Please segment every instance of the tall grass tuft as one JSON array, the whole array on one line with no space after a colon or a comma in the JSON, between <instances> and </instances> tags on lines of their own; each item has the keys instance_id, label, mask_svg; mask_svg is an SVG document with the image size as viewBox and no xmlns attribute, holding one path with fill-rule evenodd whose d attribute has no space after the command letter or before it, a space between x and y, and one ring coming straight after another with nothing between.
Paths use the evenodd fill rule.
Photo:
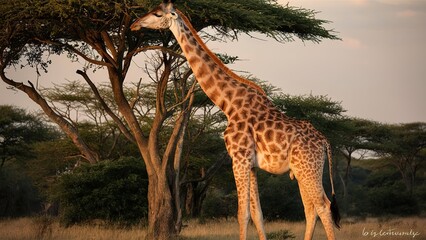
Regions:
<instances>
[{"instance_id":1,"label":"tall grass tuft","mask_svg":"<svg viewBox=\"0 0 426 240\"><path fill-rule=\"evenodd\" d=\"M36 239L45 240L51 239L52 235L52 234L54 219L52 216L42 215L41 215L34 218L33 219L33 227Z\"/></svg>"},{"instance_id":2,"label":"tall grass tuft","mask_svg":"<svg viewBox=\"0 0 426 240\"><path fill-rule=\"evenodd\" d=\"M271 232L267 234L267 239L274 240L280 240L295 239L296 237L293 233L288 230L278 230L280 231Z\"/></svg>"}]
</instances>

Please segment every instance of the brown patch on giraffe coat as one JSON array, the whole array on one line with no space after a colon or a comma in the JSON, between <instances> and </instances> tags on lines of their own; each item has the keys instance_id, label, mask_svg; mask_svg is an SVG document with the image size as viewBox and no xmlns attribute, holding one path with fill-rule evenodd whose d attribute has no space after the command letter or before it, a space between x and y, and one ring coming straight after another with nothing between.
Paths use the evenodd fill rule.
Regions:
<instances>
[{"instance_id":1,"label":"brown patch on giraffe coat","mask_svg":"<svg viewBox=\"0 0 426 240\"><path fill-rule=\"evenodd\" d=\"M269 149L269 152L272 154L276 154L280 153L281 149L277 144L273 143L272 143L268 145Z\"/></svg>"},{"instance_id":2,"label":"brown patch on giraffe coat","mask_svg":"<svg viewBox=\"0 0 426 240\"><path fill-rule=\"evenodd\" d=\"M225 91L225 95L226 99L232 99L233 97L234 91L230 90L226 90L228 91Z\"/></svg>"},{"instance_id":3,"label":"brown patch on giraffe coat","mask_svg":"<svg viewBox=\"0 0 426 240\"><path fill-rule=\"evenodd\" d=\"M203 51L199 46L196 46L196 50L195 48L197 56L201 56L201 55Z\"/></svg>"},{"instance_id":4,"label":"brown patch on giraffe coat","mask_svg":"<svg viewBox=\"0 0 426 240\"><path fill-rule=\"evenodd\" d=\"M266 129L264 136L265 136L265 140L268 142L272 141L274 137L274 131L270 129L268 129L267 131Z\"/></svg>"},{"instance_id":5,"label":"brown patch on giraffe coat","mask_svg":"<svg viewBox=\"0 0 426 240\"><path fill-rule=\"evenodd\" d=\"M184 51L190 53L188 52L193 52L194 50L193 46L192 48L191 45L185 45L184 47Z\"/></svg>"},{"instance_id":6,"label":"brown patch on giraffe coat","mask_svg":"<svg viewBox=\"0 0 426 240\"><path fill-rule=\"evenodd\" d=\"M201 61L198 57L194 56L192 56L192 57L188 59L189 64L192 66L193 66Z\"/></svg>"},{"instance_id":7,"label":"brown patch on giraffe coat","mask_svg":"<svg viewBox=\"0 0 426 240\"><path fill-rule=\"evenodd\" d=\"M228 105L228 101L226 100L221 100L223 101L219 103L218 106L221 110L222 109L223 112L226 112Z\"/></svg>"},{"instance_id":8,"label":"brown patch on giraffe coat","mask_svg":"<svg viewBox=\"0 0 426 240\"><path fill-rule=\"evenodd\" d=\"M246 127L246 123L243 121L239 121L241 122L237 122L237 126L236 126L238 131L244 131Z\"/></svg>"},{"instance_id":9,"label":"brown patch on giraffe coat","mask_svg":"<svg viewBox=\"0 0 426 240\"><path fill-rule=\"evenodd\" d=\"M209 71L207 69L206 65L202 64L199 68L197 72L196 73L197 78L201 78L200 79L207 75L208 75ZM215 82L213 81L207 81L211 83L211 84L215 84Z\"/></svg>"},{"instance_id":10,"label":"brown patch on giraffe coat","mask_svg":"<svg viewBox=\"0 0 426 240\"><path fill-rule=\"evenodd\" d=\"M265 129L265 125L264 122L259 122L261 123L258 123L255 129L257 131L261 132Z\"/></svg>"},{"instance_id":11,"label":"brown patch on giraffe coat","mask_svg":"<svg viewBox=\"0 0 426 240\"><path fill-rule=\"evenodd\" d=\"M237 122L240 120L240 117L238 113L234 114L234 115L231 119L232 121Z\"/></svg>"},{"instance_id":12,"label":"brown patch on giraffe coat","mask_svg":"<svg viewBox=\"0 0 426 240\"><path fill-rule=\"evenodd\" d=\"M231 103L238 109L240 109L241 108L243 103L243 99L236 99Z\"/></svg>"},{"instance_id":13,"label":"brown patch on giraffe coat","mask_svg":"<svg viewBox=\"0 0 426 240\"><path fill-rule=\"evenodd\" d=\"M222 81L221 81L217 83L217 87L218 86L220 90L224 91L224 89L228 87L228 84L226 82Z\"/></svg>"},{"instance_id":14,"label":"brown patch on giraffe coat","mask_svg":"<svg viewBox=\"0 0 426 240\"><path fill-rule=\"evenodd\" d=\"M212 63L208 64L210 71L213 72L215 71L216 66L214 62L210 62Z\"/></svg>"},{"instance_id":15,"label":"brown patch on giraffe coat","mask_svg":"<svg viewBox=\"0 0 426 240\"><path fill-rule=\"evenodd\" d=\"M266 126L269 128L272 128L274 124L275 123L271 120L267 120L266 122Z\"/></svg>"},{"instance_id":16,"label":"brown patch on giraffe coat","mask_svg":"<svg viewBox=\"0 0 426 240\"><path fill-rule=\"evenodd\" d=\"M234 141L232 142L236 142L241 138L242 134L242 133L237 132L230 138Z\"/></svg>"},{"instance_id":17,"label":"brown patch on giraffe coat","mask_svg":"<svg viewBox=\"0 0 426 240\"><path fill-rule=\"evenodd\" d=\"M231 106L228 110L227 109L226 115L230 117L232 120L232 117L235 111L235 108Z\"/></svg>"},{"instance_id":18,"label":"brown patch on giraffe coat","mask_svg":"<svg viewBox=\"0 0 426 240\"><path fill-rule=\"evenodd\" d=\"M238 88L236 94L235 93L236 97L242 97L248 92L243 88ZM250 99L250 98L248 95L247 97Z\"/></svg>"},{"instance_id":19,"label":"brown patch on giraffe coat","mask_svg":"<svg viewBox=\"0 0 426 240\"><path fill-rule=\"evenodd\" d=\"M239 144L241 146L245 146L247 145L249 141L247 135L245 135L240 139ZM251 151L246 151L245 155L243 156L245 157L249 157L251 153L249 152Z\"/></svg>"},{"instance_id":20,"label":"brown patch on giraffe coat","mask_svg":"<svg viewBox=\"0 0 426 240\"><path fill-rule=\"evenodd\" d=\"M205 62L207 63L211 62L211 59L209 55L205 53L202 57Z\"/></svg>"},{"instance_id":21,"label":"brown patch on giraffe coat","mask_svg":"<svg viewBox=\"0 0 426 240\"><path fill-rule=\"evenodd\" d=\"M198 46L198 42L196 40L193 36L192 36L188 37L188 39L189 43L193 45L194 46Z\"/></svg>"},{"instance_id":22,"label":"brown patch on giraffe coat","mask_svg":"<svg viewBox=\"0 0 426 240\"><path fill-rule=\"evenodd\" d=\"M207 91L213 87L215 86L215 82L210 76L209 79L205 81L203 81L203 86L205 89L205 91ZM215 92L215 94L219 95L220 94L219 92Z\"/></svg>"},{"instance_id":23,"label":"brown patch on giraffe coat","mask_svg":"<svg viewBox=\"0 0 426 240\"><path fill-rule=\"evenodd\" d=\"M247 119L249 117L248 110L246 110L245 107L242 111L241 109L241 116L243 119Z\"/></svg>"},{"instance_id":24,"label":"brown patch on giraffe coat","mask_svg":"<svg viewBox=\"0 0 426 240\"><path fill-rule=\"evenodd\" d=\"M220 95L220 92L216 89L215 89L209 94L209 98L215 103L216 103Z\"/></svg>"},{"instance_id":25,"label":"brown patch on giraffe coat","mask_svg":"<svg viewBox=\"0 0 426 240\"><path fill-rule=\"evenodd\" d=\"M275 136L275 141L280 143L283 142L284 138L285 140L284 136L285 137L283 132L281 131L276 131Z\"/></svg>"}]
</instances>

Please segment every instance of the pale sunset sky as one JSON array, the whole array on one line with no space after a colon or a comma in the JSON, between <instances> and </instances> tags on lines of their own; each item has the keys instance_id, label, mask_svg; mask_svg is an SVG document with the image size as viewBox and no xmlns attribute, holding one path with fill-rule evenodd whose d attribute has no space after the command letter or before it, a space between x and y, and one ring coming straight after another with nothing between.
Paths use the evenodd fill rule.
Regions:
<instances>
[{"instance_id":1,"label":"pale sunset sky","mask_svg":"<svg viewBox=\"0 0 426 240\"><path fill-rule=\"evenodd\" d=\"M326 40L318 44L297 40L293 42L280 43L255 33L256 39L243 35L237 41L224 43L214 42L206 43L215 52L225 53L241 58L238 62L229 66L236 71L249 72L252 76L265 80L278 87L285 93L293 95L326 95L334 101L341 102L343 108L347 110L346 115L387 123L402 123L419 121L426 122L426 1L419 0L278 0L279 3L318 11L315 17L331 21L325 28L334 29L342 41ZM49 68L49 73L41 76L38 83L42 86L51 86L52 82L83 79L74 72L82 68L82 64L70 64L66 58L52 57L54 63ZM12 104L32 111L39 109L25 94L6 89L6 84L0 80L0 104ZM36 81L37 77L33 70L12 69L7 72L9 77L17 81ZM134 76L128 76L129 80L138 80L141 74L134 66ZM143 67L143 62L137 64Z\"/></svg>"}]
</instances>

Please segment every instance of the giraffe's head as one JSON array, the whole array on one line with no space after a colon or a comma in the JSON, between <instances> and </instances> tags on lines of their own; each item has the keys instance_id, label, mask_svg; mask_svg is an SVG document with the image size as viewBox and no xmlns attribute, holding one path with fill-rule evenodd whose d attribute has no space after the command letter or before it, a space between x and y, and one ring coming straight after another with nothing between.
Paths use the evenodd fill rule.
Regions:
<instances>
[{"instance_id":1,"label":"giraffe's head","mask_svg":"<svg viewBox=\"0 0 426 240\"><path fill-rule=\"evenodd\" d=\"M173 1L169 0L164 0L158 7L149 12L145 15L137 19L130 27L133 32L142 28L142 27L152 29L165 29L169 28L172 24L172 22L178 18L178 15L173 7Z\"/></svg>"}]
</instances>

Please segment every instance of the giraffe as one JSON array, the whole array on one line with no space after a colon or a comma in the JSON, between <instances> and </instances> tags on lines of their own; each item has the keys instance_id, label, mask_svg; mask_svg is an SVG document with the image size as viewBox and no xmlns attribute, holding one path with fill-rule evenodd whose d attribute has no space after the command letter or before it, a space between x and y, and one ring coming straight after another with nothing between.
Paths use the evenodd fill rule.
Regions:
<instances>
[{"instance_id":1,"label":"giraffe","mask_svg":"<svg viewBox=\"0 0 426 240\"><path fill-rule=\"evenodd\" d=\"M223 111L227 118L228 124L224 134L224 139L227 150L232 159L232 165L238 196L238 216L240 240L246 239L248 222L251 218L255 225L260 239L267 239L263 223L263 216L260 204L256 172L258 168L273 174L282 174L289 171L290 178L297 180L304 207L306 220L305 239L312 239L318 215L322 222L328 239L335 239L334 225L340 229L339 222L340 218L335 200L335 194L332 176L332 163L330 145L326 138L307 121L297 120L288 117L274 106L260 87L254 83L237 75L224 65L207 47L191 24L187 17L173 6L173 1L164 1L156 8L136 20L130 27L133 32L142 28L155 29L170 29L180 46L201 88L212 101L217 106ZM325 157L328 157L332 195L332 203L328 198L323 188L322 179Z\"/></svg>"}]
</instances>

